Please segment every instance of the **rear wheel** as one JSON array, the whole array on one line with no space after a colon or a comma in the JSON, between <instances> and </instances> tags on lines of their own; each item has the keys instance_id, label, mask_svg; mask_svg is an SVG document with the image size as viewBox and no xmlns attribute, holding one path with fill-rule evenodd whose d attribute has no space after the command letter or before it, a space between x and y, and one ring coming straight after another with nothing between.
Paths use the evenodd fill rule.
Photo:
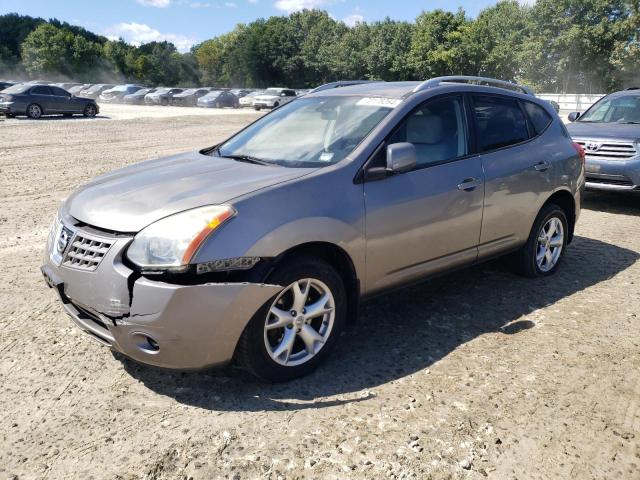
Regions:
<instances>
[{"instance_id":1,"label":"rear wheel","mask_svg":"<svg viewBox=\"0 0 640 480\"><path fill-rule=\"evenodd\" d=\"M162 98L161 100L161 104L162 106L166 106L170 103L169 102L167 98Z\"/></svg>"},{"instance_id":2,"label":"rear wheel","mask_svg":"<svg viewBox=\"0 0 640 480\"><path fill-rule=\"evenodd\" d=\"M42 108L37 104L30 104L27 108L27 116L32 119L40 119L43 113Z\"/></svg>"},{"instance_id":3,"label":"rear wheel","mask_svg":"<svg viewBox=\"0 0 640 480\"><path fill-rule=\"evenodd\" d=\"M91 104L87 104L84 109L83 114L85 117L89 117L90 118L95 117L95 116L97 112L95 105Z\"/></svg>"},{"instance_id":4,"label":"rear wheel","mask_svg":"<svg viewBox=\"0 0 640 480\"><path fill-rule=\"evenodd\" d=\"M525 276L532 277L550 276L557 271L566 249L569 229L565 211L557 205L552 203L544 206L537 216L526 245L517 253L515 258L518 271Z\"/></svg>"},{"instance_id":5,"label":"rear wheel","mask_svg":"<svg viewBox=\"0 0 640 480\"><path fill-rule=\"evenodd\" d=\"M294 259L278 268L268 279L269 283L283 285L284 289L257 312L247 326L240 340L238 352L239 359L250 372L263 380L275 382L287 381L308 374L319 365L332 349L345 322L347 302L343 282L335 270L324 261L309 257Z\"/></svg>"}]
</instances>

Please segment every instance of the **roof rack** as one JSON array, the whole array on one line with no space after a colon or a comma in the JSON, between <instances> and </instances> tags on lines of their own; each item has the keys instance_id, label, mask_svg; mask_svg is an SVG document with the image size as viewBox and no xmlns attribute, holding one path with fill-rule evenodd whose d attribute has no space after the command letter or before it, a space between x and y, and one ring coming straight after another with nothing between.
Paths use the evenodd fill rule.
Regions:
<instances>
[{"instance_id":1,"label":"roof rack","mask_svg":"<svg viewBox=\"0 0 640 480\"><path fill-rule=\"evenodd\" d=\"M473 76L444 76L427 80L418 85L413 91L414 93L443 85L443 84L462 83L489 86L524 93L530 95L535 95L533 91L527 87L526 87L507 81L490 78Z\"/></svg>"},{"instance_id":2,"label":"roof rack","mask_svg":"<svg viewBox=\"0 0 640 480\"><path fill-rule=\"evenodd\" d=\"M374 80L343 80L341 81L337 81L321 85L311 90L309 93L313 93L325 90L356 85L364 84L369 83L380 83L380 81Z\"/></svg>"}]
</instances>

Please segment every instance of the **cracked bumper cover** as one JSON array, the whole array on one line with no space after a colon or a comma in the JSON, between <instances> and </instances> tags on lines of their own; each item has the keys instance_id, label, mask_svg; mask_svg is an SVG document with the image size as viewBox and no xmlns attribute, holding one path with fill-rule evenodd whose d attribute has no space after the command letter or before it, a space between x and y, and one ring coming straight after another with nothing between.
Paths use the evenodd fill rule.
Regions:
<instances>
[{"instance_id":1,"label":"cracked bumper cover","mask_svg":"<svg viewBox=\"0 0 640 480\"><path fill-rule=\"evenodd\" d=\"M42 270L46 283L57 290L66 311L78 327L103 344L135 360L160 367L185 370L195 370L226 363L232 358L238 341L248 321L265 302L283 288L276 285L245 283L213 283L198 285L177 285L151 280L143 277L137 278L130 289L127 283L134 272L121 263L121 254L129 240L118 240L113 246L95 271L84 271L57 265L46 255ZM150 337L156 345L148 342Z\"/></svg>"}]
</instances>

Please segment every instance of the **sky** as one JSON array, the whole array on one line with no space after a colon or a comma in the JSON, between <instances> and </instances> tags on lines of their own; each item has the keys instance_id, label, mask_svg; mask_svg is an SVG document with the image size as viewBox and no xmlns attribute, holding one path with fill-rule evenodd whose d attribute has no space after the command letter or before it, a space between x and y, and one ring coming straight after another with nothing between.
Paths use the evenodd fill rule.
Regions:
<instances>
[{"instance_id":1,"label":"sky","mask_svg":"<svg viewBox=\"0 0 640 480\"><path fill-rule=\"evenodd\" d=\"M114 39L120 37L136 46L144 42L165 40L173 42L180 51L188 51L191 46L205 40L230 31L239 23L248 23L258 18L266 18L273 15L283 15L306 8L317 8L325 10L336 19L341 20L350 26L360 21L371 21L380 20L388 16L395 20L412 20L424 10L442 9L456 11L458 7L464 8L468 15L475 17L480 10L496 3L496 0L287 0L111 0L107 1L89 0L0 0L0 14L15 13L48 19L54 18L81 26L91 31ZM523 3L530 3L535 0L519 0Z\"/></svg>"}]
</instances>

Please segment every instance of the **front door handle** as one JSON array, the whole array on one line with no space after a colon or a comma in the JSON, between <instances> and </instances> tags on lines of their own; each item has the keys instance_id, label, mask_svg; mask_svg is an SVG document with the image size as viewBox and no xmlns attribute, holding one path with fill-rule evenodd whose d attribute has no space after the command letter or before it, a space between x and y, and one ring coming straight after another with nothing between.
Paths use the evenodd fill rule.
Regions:
<instances>
[{"instance_id":1,"label":"front door handle","mask_svg":"<svg viewBox=\"0 0 640 480\"><path fill-rule=\"evenodd\" d=\"M458 190L464 191L468 191L468 192L472 191L478 187L482 185L482 181L478 179L474 178L468 178L464 180L459 184L457 186Z\"/></svg>"},{"instance_id":2,"label":"front door handle","mask_svg":"<svg viewBox=\"0 0 640 480\"><path fill-rule=\"evenodd\" d=\"M552 165L550 163L546 162L541 162L533 166L536 171L543 172L544 172L550 169Z\"/></svg>"}]
</instances>

